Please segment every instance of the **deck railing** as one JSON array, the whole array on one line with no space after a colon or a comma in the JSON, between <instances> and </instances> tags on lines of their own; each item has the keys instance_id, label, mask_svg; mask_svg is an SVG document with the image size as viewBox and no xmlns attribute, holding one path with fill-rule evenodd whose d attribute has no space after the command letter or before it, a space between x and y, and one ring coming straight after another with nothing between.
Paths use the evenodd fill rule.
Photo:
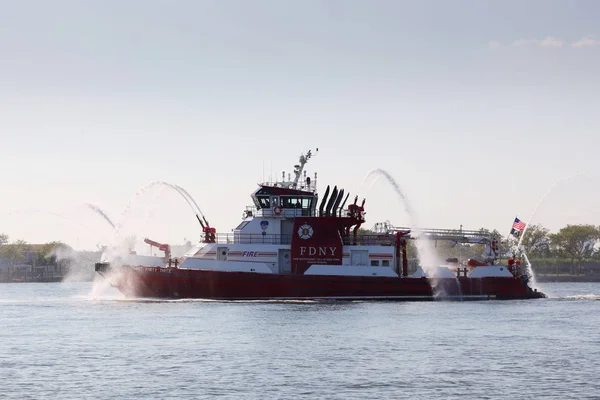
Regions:
<instances>
[{"instance_id":1,"label":"deck railing","mask_svg":"<svg viewBox=\"0 0 600 400\"><path fill-rule=\"evenodd\" d=\"M220 244L261 244L284 245L290 245L294 234L285 234L281 235L273 234L256 234L234 233L219 233L215 235L215 243ZM367 235L358 235L355 239L352 235L342 238L343 245L383 246L392 246L394 243L394 237L390 235L365 234Z\"/></svg>"},{"instance_id":2,"label":"deck railing","mask_svg":"<svg viewBox=\"0 0 600 400\"><path fill-rule=\"evenodd\" d=\"M375 246L390 246L394 245L394 236L387 234L366 234L360 235L360 234L355 238L351 235L343 238L343 245L352 245Z\"/></svg>"},{"instance_id":3,"label":"deck railing","mask_svg":"<svg viewBox=\"0 0 600 400\"><path fill-rule=\"evenodd\" d=\"M219 244L272 244L274 245L291 244L292 236L291 234L286 235L268 234L258 234L236 233L219 233L215 235L215 242Z\"/></svg>"},{"instance_id":4,"label":"deck railing","mask_svg":"<svg viewBox=\"0 0 600 400\"><path fill-rule=\"evenodd\" d=\"M388 227L389 231L401 231L410 230L411 234L411 237L416 238L445 241L443 240L448 240L465 243L481 243L491 239L491 232L484 230L474 230L452 229L430 229L418 228L396 227Z\"/></svg>"},{"instance_id":5,"label":"deck railing","mask_svg":"<svg viewBox=\"0 0 600 400\"><path fill-rule=\"evenodd\" d=\"M269 217L299 217L306 216L312 217L320 215L318 209L298 208L282 208L280 213L278 214L274 212L274 208L264 208L258 209L253 206L247 206L244 212L244 217L252 216ZM338 209L335 215L332 214L331 216L341 216L345 217L349 215L349 212L347 208L340 210Z\"/></svg>"}]
</instances>

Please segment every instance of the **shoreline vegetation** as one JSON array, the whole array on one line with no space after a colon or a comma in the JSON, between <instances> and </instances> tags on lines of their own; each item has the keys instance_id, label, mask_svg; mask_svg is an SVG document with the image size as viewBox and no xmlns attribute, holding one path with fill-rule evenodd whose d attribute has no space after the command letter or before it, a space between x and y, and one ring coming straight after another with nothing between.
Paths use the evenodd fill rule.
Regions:
<instances>
[{"instance_id":1,"label":"shoreline vegetation","mask_svg":"<svg viewBox=\"0 0 600 400\"><path fill-rule=\"evenodd\" d=\"M497 230L491 231L483 230L499 240L505 250L502 259L511 257L518 259L526 254L530 262L535 278L538 282L600 282L600 227L592 225L568 225L562 228L556 233L552 233L541 225L530 225L525 232L518 249L519 238L510 236L505 240ZM91 281L95 278L94 264L99 261L103 250L93 251L76 251L66 244L59 242L51 242L43 244L30 244L22 240L10 242L7 234L0 234L0 282L58 282L66 280L71 281ZM437 241L434 246L441 265L443 260L453 258L465 262L470 258L479 258L485 251L485 245L481 244L466 245L448 241ZM407 249L409 261L409 274L419 263L417 250L412 240ZM361 228L359 234L371 235L379 233ZM189 241L186 246L192 247Z\"/></svg>"}]
</instances>

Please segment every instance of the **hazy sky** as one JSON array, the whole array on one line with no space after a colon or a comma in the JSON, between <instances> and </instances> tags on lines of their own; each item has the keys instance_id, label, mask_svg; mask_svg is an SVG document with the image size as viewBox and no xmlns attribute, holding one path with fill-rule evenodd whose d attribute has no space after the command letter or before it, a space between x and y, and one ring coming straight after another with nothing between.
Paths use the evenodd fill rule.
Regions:
<instances>
[{"instance_id":1,"label":"hazy sky","mask_svg":"<svg viewBox=\"0 0 600 400\"><path fill-rule=\"evenodd\" d=\"M542 196L557 181L581 172L593 177L564 180L551 192L534 218L552 229L580 221L599 224L600 122L600 3L596 1L422 1L282 1L166 1L0 0L0 232L32 242L62 240L82 249L111 241L111 227L82 203L93 202L118 221L130 200L135 199L124 216L132 232L172 243L199 238L199 229L187 204L174 192L156 187L136 196L138 188L159 179L183 186L192 194L211 223L224 233L236 227L258 181L291 169L300 153L318 146L319 153L308 165L309 174L318 171L321 191L330 183L367 197L368 225L388 219L400 226L411 223L395 193L383 180L360 185L371 169L385 168L404 189L423 226L445 228L496 228L507 234L515 214L526 221Z\"/></svg>"}]
</instances>

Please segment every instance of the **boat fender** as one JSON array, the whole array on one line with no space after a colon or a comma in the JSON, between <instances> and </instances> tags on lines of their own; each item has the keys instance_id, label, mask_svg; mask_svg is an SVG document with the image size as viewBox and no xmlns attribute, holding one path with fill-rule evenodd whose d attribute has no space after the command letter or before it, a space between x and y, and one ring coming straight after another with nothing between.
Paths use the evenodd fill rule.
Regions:
<instances>
[{"instance_id":1,"label":"boat fender","mask_svg":"<svg viewBox=\"0 0 600 400\"><path fill-rule=\"evenodd\" d=\"M281 214L283 209L282 208L281 206L275 206L273 209L273 211L275 215L279 215Z\"/></svg>"}]
</instances>

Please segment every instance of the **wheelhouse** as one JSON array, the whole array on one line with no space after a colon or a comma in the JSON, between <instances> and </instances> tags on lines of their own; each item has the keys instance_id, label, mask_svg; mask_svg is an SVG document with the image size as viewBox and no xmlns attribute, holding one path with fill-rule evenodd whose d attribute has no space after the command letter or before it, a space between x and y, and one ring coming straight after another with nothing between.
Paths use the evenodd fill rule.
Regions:
<instances>
[{"instance_id":1,"label":"wheelhouse","mask_svg":"<svg viewBox=\"0 0 600 400\"><path fill-rule=\"evenodd\" d=\"M317 195L315 192L291 189L274 186L262 185L257 191L251 195L257 215L262 217L275 216L285 216L289 217L302 216L316 216Z\"/></svg>"}]
</instances>

